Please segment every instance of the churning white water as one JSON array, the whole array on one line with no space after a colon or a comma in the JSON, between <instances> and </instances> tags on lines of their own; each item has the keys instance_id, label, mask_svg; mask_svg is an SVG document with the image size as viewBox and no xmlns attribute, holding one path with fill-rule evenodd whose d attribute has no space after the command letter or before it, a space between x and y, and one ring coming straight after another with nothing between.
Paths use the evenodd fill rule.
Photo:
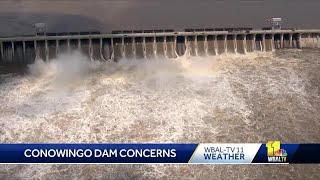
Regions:
<instances>
[{"instance_id":1,"label":"churning white water","mask_svg":"<svg viewBox=\"0 0 320 180\"><path fill-rule=\"evenodd\" d=\"M29 73L25 75L6 74L0 76L0 142L5 143L39 143L60 142L88 143L125 142L175 142L242 143L249 142L263 143L269 140L279 140L287 142L320 142L319 126L320 106L319 89L320 79L318 69L320 67L318 59L319 51L310 51L286 50L275 53L250 53L246 55L223 55L215 57L183 57L175 59L160 59L142 60L124 59L117 63L109 61L105 62L91 61L79 52L64 54L49 62L38 61L29 66ZM64 178L68 177L89 179L94 177L120 179L144 177L148 179L152 177L165 178L172 176L200 178L222 178L226 175L225 168L235 172L232 177L245 178L245 173L251 174L248 178L258 177L272 171L264 171L257 167L239 166L181 166L141 165L137 166L59 165L34 165L30 166L12 165L2 165L0 177L7 178L11 177L20 178L24 177L37 178ZM294 166L302 171L316 173L317 166L310 168ZM280 167L275 173L285 171L286 167ZM219 172L215 176L212 171Z\"/></svg>"}]
</instances>

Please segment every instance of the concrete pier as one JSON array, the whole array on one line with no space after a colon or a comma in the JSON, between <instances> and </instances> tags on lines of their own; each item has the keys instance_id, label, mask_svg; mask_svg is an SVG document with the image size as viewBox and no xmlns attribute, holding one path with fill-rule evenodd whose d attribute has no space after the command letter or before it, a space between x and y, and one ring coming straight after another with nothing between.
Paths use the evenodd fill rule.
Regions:
<instances>
[{"instance_id":1,"label":"concrete pier","mask_svg":"<svg viewBox=\"0 0 320 180\"><path fill-rule=\"evenodd\" d=\"M126 31L110 34L69 35L14 37L0 38L0 64L15 63L31 63L38 58L47 61L55 58L61 53L72 50L80 50L92 60L101 60L105 61L110 60L117 61L122 58L149 59L158 57L173 58L180 56L208 56L219 55L225 53L237 53L244 54L258 50L266 52L282 48L320 48L320 42L319 37L320 33L320 29L296 30L235 30L237 29L219 30L214 29L210 30L195 31L191 30L185 31L172 31L168 32L164 31Z\"/></svg>"}]
</instances>

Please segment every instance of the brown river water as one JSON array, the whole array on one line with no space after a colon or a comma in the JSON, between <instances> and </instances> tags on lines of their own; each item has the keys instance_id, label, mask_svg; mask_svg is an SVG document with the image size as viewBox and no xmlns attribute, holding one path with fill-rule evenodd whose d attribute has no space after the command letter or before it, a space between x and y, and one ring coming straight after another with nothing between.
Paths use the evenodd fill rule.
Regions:
<instances>
[{"instance_id":1,"label":"brown river water","mask_svg":"<svg viewBox=\"0 0 320 180\"><path fill-rule=\"evenodd\" d=\"M279 140L285 143L320 143L320 70L320 49L308 50L280 50L275 52L221 55L214 57L181 57L176 59L122 60L118 63L110 62L94 62L89 60L79 52L64 54L49 62L38 61L27 67L0 67L0 143L103 143L112 142L126 143L141 142L208 143L265 143L270 140ZM153 178L168 179L320 179L320 165L315 165L0 165L0 179L94 179L149 179Z\"/></svg>"}]
</instances>

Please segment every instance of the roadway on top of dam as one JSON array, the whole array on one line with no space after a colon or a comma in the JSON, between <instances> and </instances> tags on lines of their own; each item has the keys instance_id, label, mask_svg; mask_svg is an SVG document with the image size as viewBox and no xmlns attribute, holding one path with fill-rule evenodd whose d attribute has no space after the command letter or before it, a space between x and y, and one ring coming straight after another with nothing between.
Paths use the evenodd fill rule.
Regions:
<instances>
[{"instance_id":1,"label":"roadway on top of dam","mask_svg":"<svg viewBox=\"0 0 320 180\"><path fill-rule=\"evenodd\" d=\"M320 33L320 29L301 29L297 30L254 30L244 31L246 30L240 31L208 31L186 32L163 32L141 33L134 33L112 34L101 34L79 35L74 35L52 36L22 36L10 37L0 38L1 43L2 42L9 41L23 41L46 40L54 40L77 39L91 39L108 38L112 38L135 37L153 37L176 36L186 36L209 35L234 35L257 34L279 34L290 33L294 34L298 33Z\"/></svg>"}]
</instances>

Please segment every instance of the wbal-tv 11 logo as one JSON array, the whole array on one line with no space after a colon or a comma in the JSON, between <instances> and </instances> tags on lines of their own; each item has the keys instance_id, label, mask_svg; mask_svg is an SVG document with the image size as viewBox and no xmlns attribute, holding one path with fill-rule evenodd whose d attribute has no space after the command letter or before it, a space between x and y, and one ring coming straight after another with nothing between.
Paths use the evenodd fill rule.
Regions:
<instances>
[{"instance_id":1,"label":"wbal-tv 11 logo","mask_svg":"<svg viewBox=\"0 0 320 180\"><path fill-rule=\"evenodd\" d=\"M267 150L268 162L283 163L285 163L287 159L287 154L286 150L282 149L281 150L281 145L280 141L268 141L268 143L266 145Z\"/></svg>"}]
</instances>

